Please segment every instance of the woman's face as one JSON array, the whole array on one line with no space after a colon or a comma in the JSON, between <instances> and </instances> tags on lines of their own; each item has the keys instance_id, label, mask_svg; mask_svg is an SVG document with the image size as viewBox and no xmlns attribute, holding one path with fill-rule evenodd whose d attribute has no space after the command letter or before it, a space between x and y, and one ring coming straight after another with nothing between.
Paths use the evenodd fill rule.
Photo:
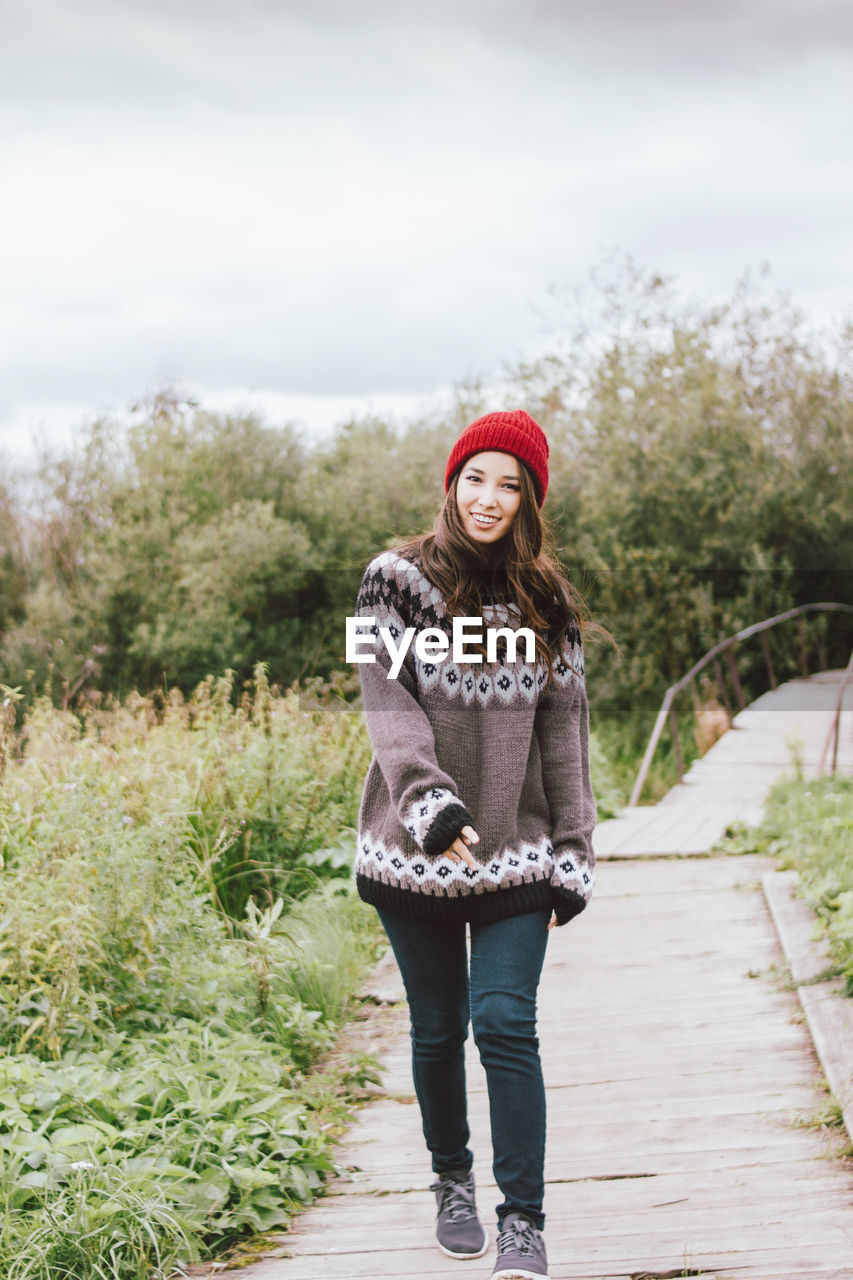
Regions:
<instances>
[{"instance_id":1,"label":"woman's face","mask_svg":"<svg viewBox=\"0 0 853 1280\"><path fill-rule=\"evenodd\" d=\"M494 451L486 451L474 455L466 460L459 472L456 491L457 509L465 531L473 541L481 543L496 543L506 535L512 527L521 503L520 478L520 462L510 454Z\"/></svg>"}]
</instances>

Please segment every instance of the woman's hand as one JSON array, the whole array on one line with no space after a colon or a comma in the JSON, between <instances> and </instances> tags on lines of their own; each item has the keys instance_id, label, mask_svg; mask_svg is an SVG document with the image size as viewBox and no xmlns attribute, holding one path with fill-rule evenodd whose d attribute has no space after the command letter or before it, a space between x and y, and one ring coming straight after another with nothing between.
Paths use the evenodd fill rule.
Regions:
<instances>
[{"instance_id":1,"label":"woman's hand","mask_svg":"<svg viewBox=\"0 0 853 1280\"><path fill-rule=\"evenodd\" d=\"M547 927L549 931L553 929L557 924L557 920L556 913L553 911Z\"/></svg>"},{"instance_id":2,"label":"woman's hand","mask_svg":"<svg viewBox=\"0 0 853 1280\"><path fill-rule=\"evenodd\" d=\"M462 861L473 870L479 870L478 864L468 849L468 845L479 843L479 836L469 824L462 828L462 832L453 842L443 855L454 861Z\"/></svg>"}]
</instances>

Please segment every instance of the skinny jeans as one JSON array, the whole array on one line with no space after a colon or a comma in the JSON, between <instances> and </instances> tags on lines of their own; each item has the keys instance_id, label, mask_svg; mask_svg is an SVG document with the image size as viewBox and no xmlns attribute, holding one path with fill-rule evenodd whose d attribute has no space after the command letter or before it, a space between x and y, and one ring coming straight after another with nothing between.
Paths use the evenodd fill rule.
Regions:
<instances>
[{"instance_id":1,"label":"skinny jeans","mask_svg":"<svg viewBox=\"0 0 853 1280\"><path fill-rule=\"evenodd\" d=\"M543 1226L544 1162L546 1116L545 1095L536 1030L536 995L547 943L550 910L540 910L489 923L470 925L470 968L467 951L465 923L438 923L403 918L380 908L379 913L403 978L410 1011L413 1079L434 1173L471 1169L473 1154L469 1147L464 1049L470 1020L487 1082L495 1180L504 1200L496 1207L499 1223L510 1211L526 1214L541 1231Z\"/></svg>"}]
</instances>

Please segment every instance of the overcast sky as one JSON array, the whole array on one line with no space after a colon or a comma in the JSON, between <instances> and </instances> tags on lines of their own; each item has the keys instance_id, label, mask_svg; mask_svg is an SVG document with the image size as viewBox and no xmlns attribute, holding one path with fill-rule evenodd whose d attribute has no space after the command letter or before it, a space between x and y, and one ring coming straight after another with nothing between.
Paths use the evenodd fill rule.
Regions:
<instances>
[{"instance_id":1,"label":"overcast sky","mask_svg":"<svg viewBox=\"0 0 853 1280\"><path fill-rule=\"evenodd\" d=\"M775 281L820 322L850 311L853 300L853 156L853 6L846 0L230 0L0 0L0 450L21 457L36 432L57 439L103 410L120 410L169 380L193 391L212 407L241 404L265 408L272 422L296 417L316 431L368 406L407 412L450 385L549 344L540 313L550 284L577 285L605 255L617 249L676 278L694 296L724 297L746 268L770 262Z\"/></svg>"}]
</instances>

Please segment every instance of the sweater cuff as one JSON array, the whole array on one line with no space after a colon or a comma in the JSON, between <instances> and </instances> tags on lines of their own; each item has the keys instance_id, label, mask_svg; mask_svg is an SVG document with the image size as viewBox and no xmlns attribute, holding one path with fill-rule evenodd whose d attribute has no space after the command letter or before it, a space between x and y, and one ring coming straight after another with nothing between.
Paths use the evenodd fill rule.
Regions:
<instances>
[{"instance_id":1,"label":"sweater cuff","mask_svg":"<svg viewBox=\"0 0 853 1280\"><path fill-rule=\"evenodd\" d=\"M569 890L562 889L557 890L553 907L555 913L557 926L562 926L581 913L587 905L587 900L579 894Z\"/></svg>"},{"instance_id":2,"label":"sweater cuff","mask_svg":"<svg viewBox=\"0 0 853 1280\"><path fill-rule=\"evenodd\" d=\"M459 835L466 825L474 826L473 819L465 806L458 802L454 802L438 812L422 839L422 847L425 854L431 857L437 856L445 852Z\"/></svg>"},{"instance_id":3,"label":"sweater cuff","mask_svg":"<svg viewBox=\"0 0 853 1280\"><path fill-rule=\"evenodd\" d=\"M424 841L437 816L450 807L462 807L455 792L446 787L435 786L417 793L404 816L403 823L420 848L424 849Z\"/></svg>"}]
</instances>

